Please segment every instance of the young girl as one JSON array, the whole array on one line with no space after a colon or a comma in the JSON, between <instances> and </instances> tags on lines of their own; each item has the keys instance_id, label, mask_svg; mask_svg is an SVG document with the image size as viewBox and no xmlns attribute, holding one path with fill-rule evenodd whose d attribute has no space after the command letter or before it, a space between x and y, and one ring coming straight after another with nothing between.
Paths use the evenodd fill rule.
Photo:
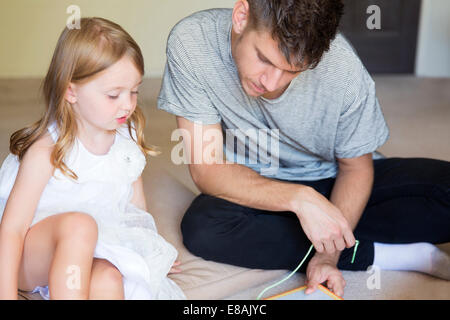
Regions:
<instances>
[{"instance_id":1,"label":"young girl","mask_svg":"<svg viewBox=\"0 0 450 320\"><path fill-rule=\"evenodd\" d=\"M137 44L119 25L101 18L83 18L80 22L81 29L65 29L60 36L43 87L47 110L39 121L14 133L10 141L10 152L0 170L0 213L2 217L0 228L0 298L17 299L17 289L38 292L47 299L185 299L184 294L176 284L167 277L168 273L179 271L174 268L177 251L158 234L152 216L147 212L141 175L146 163L145 155L156 152L145 145L143 132L145 123L143 114L137 105L137 91L144 73L143 57Z\"/></svg>"}]
</instances>

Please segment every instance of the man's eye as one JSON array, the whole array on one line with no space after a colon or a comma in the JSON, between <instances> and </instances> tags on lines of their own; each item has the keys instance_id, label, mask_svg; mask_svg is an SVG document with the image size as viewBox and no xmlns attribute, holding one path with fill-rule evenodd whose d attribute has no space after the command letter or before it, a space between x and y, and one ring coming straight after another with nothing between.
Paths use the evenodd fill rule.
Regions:
<instances>
[{"instance_id":1,"label":"man's eye","mask_svg":"<svg viewBox=\"0 0 450 320\"><path fill-rule=\"evenodd\" d=\"M264 58L260 55L258 53L258 59L262 62L266 64L270 64L268 60Z\"/></svg>"}]
</instances>

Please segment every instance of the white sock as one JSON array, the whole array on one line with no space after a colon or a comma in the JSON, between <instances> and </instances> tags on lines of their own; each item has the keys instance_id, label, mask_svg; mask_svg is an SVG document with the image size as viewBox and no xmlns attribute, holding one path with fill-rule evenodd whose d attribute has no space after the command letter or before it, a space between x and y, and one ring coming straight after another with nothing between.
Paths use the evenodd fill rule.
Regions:
<instances>
[{"instance_id":1,"label":"white sock","mask_svg":"<svg viewBox=\"0 0 450 320\"><path fill-rule=\"evenodd\" d=\"M375 242L374 247L375 251L373 264L385 270L405 270L422 272L433 276L447 280L450 280L450 256L432 244L423 242L407 244L393 244L379 243Z\"/></svg>"}]
</instances>

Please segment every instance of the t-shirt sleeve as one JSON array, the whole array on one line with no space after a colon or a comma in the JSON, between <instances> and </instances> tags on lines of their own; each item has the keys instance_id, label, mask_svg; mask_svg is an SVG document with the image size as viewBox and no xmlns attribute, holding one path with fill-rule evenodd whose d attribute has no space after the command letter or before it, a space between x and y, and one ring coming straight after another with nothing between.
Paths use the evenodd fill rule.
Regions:
<instances>
[{"instance_id":1,"label":"t-shirt sleeve","mask_svg":"<svg viewBox=\"0 0 450 320\"><path fill-rule=\"evenodd\" d=\"M350 74L346 93L344 97L343 108L341 112L337 128L335 147L335 158L352 158L361 156L365 154L373 152L385 143L389 137L389 130L385 120L376 95L375 86L374 82L361 62L356 68L356 70Z\"/></svg>"},{"instance_id":2,"label":"t-shirt sleeve","mask_svg":"<svg viewBox=\"0 0 450 320\"><path fill-rule=\"evenodd\" d=\"M183 117L194 122L200 122L203 124L213 124L221 122L220 114L212 104L204 89L198 73L201 66L197 65L189 55L183 46L177 35L170 35L167 44L167 60L163 77L162 84L157 104L159 109L164 110L175 115Z\"/></svg>"}]
</instances>

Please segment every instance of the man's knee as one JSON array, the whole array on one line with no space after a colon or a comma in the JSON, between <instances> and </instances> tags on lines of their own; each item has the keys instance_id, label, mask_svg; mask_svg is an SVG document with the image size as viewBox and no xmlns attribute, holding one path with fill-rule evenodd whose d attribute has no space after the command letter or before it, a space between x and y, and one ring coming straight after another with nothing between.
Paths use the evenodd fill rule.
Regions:
<instances>
[{"instance_id":1,"label":"man's knee","mask_svg":"<svg viewBox=\"0 0 450 320\"><path fill-rule=\"evenodd\" d=\"M192 202L190 206L185 213L181 222L181 229L183 237L183 242L187 249L191 252L197 255L201 252L203 248L207 245L209 236L207 235L210 231L207 225L207 212L212 209L202 200L202 195L200 195Z\"/></svg>"},{"instance_id":2,"label":"man's knee","mask_svg":"<svg viewBox=\"0 0 450 320\"><path fill-rule=\"evenodd\" d=\"M375 173L379 174L383 177L387 176L392 179L401 179L407 182L414 181L431 183L448 182L450 167L450 162L438 159L424 158L387 158L374 161Z\"/></svg>"},{"instance_id":3,"label":"man's knee","mask_svg":"<svg viewBox=\"0 0 450 320\"><path fill-rule=\"evenodd\" d=\"M187 210L181 222L181 229L183 237L183 242L186 248L192 253L203 258L212 259L218 252L222 252L224 241L231 245L232 239L229 228L236 223L240 221L238 208L234 208L234 205L225 200L205 195L200 195L195 199Z\"/></svg>"}]
</instances>

